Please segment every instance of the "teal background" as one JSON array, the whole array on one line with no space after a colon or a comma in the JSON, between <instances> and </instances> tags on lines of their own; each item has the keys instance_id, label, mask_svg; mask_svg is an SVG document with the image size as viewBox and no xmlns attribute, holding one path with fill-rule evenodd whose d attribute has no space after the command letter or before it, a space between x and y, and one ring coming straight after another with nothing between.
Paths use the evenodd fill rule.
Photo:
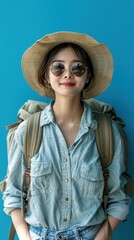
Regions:
<instances>
[{"instance_id":1,"label":"teal background","mask_svg":"<svg viewBox=\"0 0 134 240\"><path fill-rule=\"evenodd\" d=\"M113 55L115 64L115 68L113 78L111 85L98 99L105 101L114 105L118 114L127 122L126 131L129 137L130 147L130 161L129 168L130 174L134 177L134 150L133 146L134 138L134 111L133 107L134 97L134 0L85 0L81 1L77 0L61 0L57 1L35 0L20 0L4 1L0 0L0 81L1 85L0 90L0 174L0 180L3 178L6 172L7 161L6 152L6 136L7 132L5 126L16 121L16 116L18 108L28 99L43 100L48 100L41 97L32 90L25 81L21 69L20 63L23 52L36 40L48 33L59 31L76 31L86 33L97 39L100 42L107 44ZM113 237L114 240L134 240L134 201L131 206L130 213L126 222L120 224ZM4 214L3 209L2 195L0 195L0 240L8 240L8 232L10 224L10 218Z\"/></svg>"}]
</instances>

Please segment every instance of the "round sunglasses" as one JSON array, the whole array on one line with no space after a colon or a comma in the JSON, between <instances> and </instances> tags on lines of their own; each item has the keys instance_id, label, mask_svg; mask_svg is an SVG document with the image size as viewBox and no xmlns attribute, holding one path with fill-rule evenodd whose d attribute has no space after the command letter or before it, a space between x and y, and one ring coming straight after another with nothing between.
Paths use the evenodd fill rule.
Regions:
<instances>
[{"instance_id":1,"label":"round sunglasses","mask_svg":"<svg viewBox=\"0 0 134 240\"><path fill-rule=\"evenodd\" d=\"M72 74L78 77L82 76L85 72L88 67L84 66L83 63L77 62L73 63L70 67L70 69L69 69ZM53 63L52 63L50 67L51 71L54 76L58 76L62 75L65 71L65 67L63 63L59 62L55 62Z\"/></svg>"}]
</instances>

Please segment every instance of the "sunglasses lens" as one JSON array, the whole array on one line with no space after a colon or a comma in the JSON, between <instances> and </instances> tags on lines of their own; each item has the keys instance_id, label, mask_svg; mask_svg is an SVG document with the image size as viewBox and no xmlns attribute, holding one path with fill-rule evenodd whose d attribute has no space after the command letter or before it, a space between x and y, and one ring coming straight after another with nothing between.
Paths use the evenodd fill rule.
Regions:
<instances>
[{"instance_id":1,"label":"sunglasses lens","mask_svg":"<svg viewBox=\"0 0 134 240\"><path fill-rule=\"evenodd\" d=\"M81 63L74 63L71 68L72 73L77 76L82 76L84 74L85 70L85 66Z\"/></svg>"},{"instance_id":2,"label":"sunglasses lens","mask_svg":"<svg viewBox=\"0 0 134 240\"><path fill-rule=\"evenodd\" d=\"M70 71L76 76L78 76L78 77L83 75L85 72L85 68L86 68L83 64L78 62L79 63L76 63L72 64ZM60 62L56 62L52 64L51 67L51 71L53 75L58 76L62 75L63 74L65 70L65 66L61 63Z\"/></svg>"},{"instance_id":3,"label":"sunglasses lens","mask_svg":"<svg viewBox=\"0 0 134 240\"><path fill-rule=\"evenodd\" d=\"M51 71L53 75L58 76L59 76L63 73L65 69L63 64L59 63L53 63L51 66Z\"/></svg>"}]
</instances>

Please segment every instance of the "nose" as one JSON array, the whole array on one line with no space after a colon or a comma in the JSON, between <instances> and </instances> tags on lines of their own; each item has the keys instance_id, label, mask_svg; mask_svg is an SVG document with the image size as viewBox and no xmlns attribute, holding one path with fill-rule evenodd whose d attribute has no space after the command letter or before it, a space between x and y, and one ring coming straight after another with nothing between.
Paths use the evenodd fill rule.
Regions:
<instances>
[{"instance_id":1,"label":"nose","mask_svg":"<svg viewBox=\"0 0 134 240\"><path fill-rule=\"evenodd\" d=\"M67 68L66 70L65 68L64 74L64 78L69 79L73 78L73 74L69 68Z\"/></svg>"}]
</instances>

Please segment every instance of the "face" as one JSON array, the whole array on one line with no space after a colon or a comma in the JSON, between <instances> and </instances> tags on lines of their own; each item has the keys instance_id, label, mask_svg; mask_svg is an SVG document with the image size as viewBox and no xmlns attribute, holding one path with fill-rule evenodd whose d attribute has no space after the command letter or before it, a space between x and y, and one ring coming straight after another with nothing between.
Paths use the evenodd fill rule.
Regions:
<instances>
[{"instance_id":1,"label":"face","mask_svg":"<svg viewBox=\"0 0 134 240\"><path fill-rule=\"evenodd\" d=\"M55 96L62 95L70 97L73 96L77 97L76 96L80 97L81 96L81 92L83 89L85 85L87 78L87 68L85 68L83 64L79 58L71 47L67 47L67 48L60 50L55 56L52 60L48 71L48 81L50 84L55 93Z\"/></svg>"}]
</instances>

